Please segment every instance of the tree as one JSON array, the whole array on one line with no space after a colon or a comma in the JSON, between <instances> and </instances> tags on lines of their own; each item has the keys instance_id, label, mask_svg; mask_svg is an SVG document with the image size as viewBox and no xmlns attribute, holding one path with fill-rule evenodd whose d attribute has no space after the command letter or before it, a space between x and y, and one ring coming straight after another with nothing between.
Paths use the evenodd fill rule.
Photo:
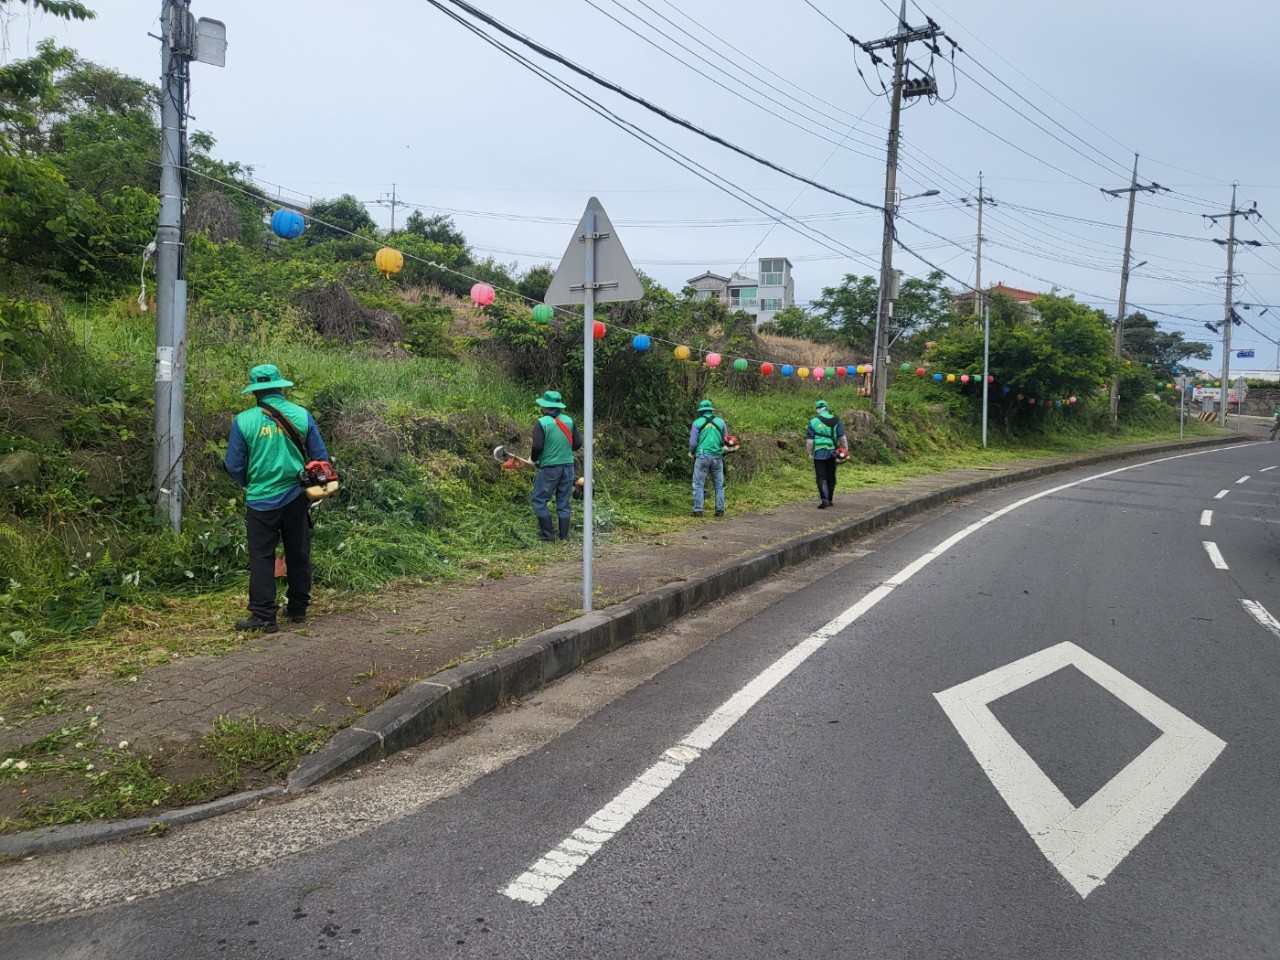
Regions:
<instances>
[{"instance_id":1,"label":"tree","mask_svg":"<svg viewBox=\"0 0 1280 960\"><path fill-rule=\"evenodd\" d=\"M869 276L859 277L849 273L839 286L824 288L821 295L813 303L813 313L822 320L823 325L836 331L835 341L855 350L860 350L868 354L872 352L878 304L878 285L875 279Z\"/></svg>"},{"instance_id":2,"label":"tree","mask_svg":"<svg viewBox=\"0 0 1280 960\"><path fill-rule=\"evenodd\" d=\"M549 264L533 266L522 276L516 290L524 297L529 300L541 302L544 298L554 277L554 271Z\"/></svg>"},{"instance_id":3,"label":"tree","mask_svg":"<svg viewBox=\"0 0 1280 960\"><path fill-rule=\"evenodd\" d=\"M405 231L446 247L457 247L463 254L465 260L471 260L471 254L465 237L450 217L439 214L427 217L418 210L413 210L404 224Z\"/></svg>"},{"instance_id":4,"label":"tree","mask_svg":"<svg viewBox=\"0 0 1280 960\"><path fill-rule=\"evenodd\" d=\"M1207 360L1212 357L1213 347L1207 343L1185 340L1182 332L1169 332L1160 330L1156 321L1150 319L1139 311L1126 317L1123 335L1124 354L1134 362L1150 368L1157 379L1169 380L1173 377L1175 368L1188 358Z\"/></svg>"},{"instance_id":5,"label":"tree","mask_svg":"<svg viewBox=\"0 0 1280 960\"><path fill-rule=\"evenodd\" d=\"M825 318L795 305L786 307L774 314L772 319L760 325L760 331L781 336L807 340L817 343L835 343L839 338L839 330L829 325Z\"/></svg>"},{"instance_id":6,"label":"tree","mask_svg":"<svg viewBox=\"0 0 1280 960\"><path fill-rule=\"evenodd\" d=\"M312 204L309 212L314 221L304 236L314 243L326 240L346 237L348 233L363 233L372 237L377 231L376 224L363 204L351 194L344 194L332 200L319 200Z\"/></svg>"}]
</instances>

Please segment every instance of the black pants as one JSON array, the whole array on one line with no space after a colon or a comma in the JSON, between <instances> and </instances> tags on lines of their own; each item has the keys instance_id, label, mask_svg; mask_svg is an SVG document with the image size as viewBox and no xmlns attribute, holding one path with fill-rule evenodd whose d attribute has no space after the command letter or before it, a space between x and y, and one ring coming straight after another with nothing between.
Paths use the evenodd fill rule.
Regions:
<instances>
[{"instance_id":1,"label":"black pants","mask_svg":"<svg viewBox=\"0 0 1280 960\"><path fill-rule=\"evenodd\" d=\"M824 459L814 459L815 476L820 500L827 502L832 501L836 483L836 462L833 457Z\"/></svg>"},{"instance_id":2,"label":"black pants","mask_svg":"<svg viewBox=\"0 0 1280 960\"><path fill-rule=\"evenodd\" d=\"M310 552L311 531L308 513L309 501L304 493L284 506L273 510L260 511L250 508L247 512L247 539L250 578L248 610L254 615L265 621L275 621L277 617L276 585L274 571L276 546L282 540L288 572L288 612L292 615L304 615L309 604L312 579Z\"/></svg>"}]
</instances>

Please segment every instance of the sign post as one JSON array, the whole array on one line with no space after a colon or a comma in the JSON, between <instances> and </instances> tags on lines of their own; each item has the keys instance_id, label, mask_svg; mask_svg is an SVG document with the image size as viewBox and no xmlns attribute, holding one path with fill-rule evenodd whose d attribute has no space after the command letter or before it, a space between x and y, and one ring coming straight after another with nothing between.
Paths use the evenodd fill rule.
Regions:
<instances>
[{"instance_id":1,"label":"sign post","mask_svg":"<svg viewBox=\"0 0 1280 960\"><path fill-rule=\"evenodd\" d=\"M1180 440L1184 439L1185 423L1185 407L1186 389L1190 378L1184 375L1176 377L1176 382L1179 391L1180 405Z\"/></svg>"},{"instance_id":2,"label":"sign post","mask_svg":"<svg viewBox=\"0 0 1280 960\"><path fill-rule=\"evenodd\" d=\"M607 215L596 198L592 197L544 297L544 303L556 306L583 304L584 310L584 350L583 429L584 451L583 532L584 540L583 565L583 613L592 611L592 595L594 464L594 310L596 302L615 302L641 299L645 291Z\"/></svg>"}]
</instances>

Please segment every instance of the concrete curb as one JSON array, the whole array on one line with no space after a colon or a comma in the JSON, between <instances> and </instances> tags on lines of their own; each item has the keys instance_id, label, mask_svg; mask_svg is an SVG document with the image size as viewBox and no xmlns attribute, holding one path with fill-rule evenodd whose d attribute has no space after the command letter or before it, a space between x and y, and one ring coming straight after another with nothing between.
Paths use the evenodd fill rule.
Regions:
<instances>
[{"instance_id":1,"label":"concrete curb","mask_svg":"<svg viewBox=\"0 0 1280 960\"><path fill-rule=\"evenodd\" d=\"M1137 450L1101 452L1067 460L1053 460L921 495L830 529L797 537L699 575L582 616L539 633L495 654L442 672L409 687L334 736L321 750L305 758L288 778L286 787L269 788L136 820L42 828L0 838L0 856L17 857L84 846L219 815L270 797L296 794L321 781L383 758L479 717L512 700L525 696L588 662L787 567L791 567L894 523L964 496L1091 465L1256 440L1244 435L1157 444Z\"/></svg>"}]
</instances>

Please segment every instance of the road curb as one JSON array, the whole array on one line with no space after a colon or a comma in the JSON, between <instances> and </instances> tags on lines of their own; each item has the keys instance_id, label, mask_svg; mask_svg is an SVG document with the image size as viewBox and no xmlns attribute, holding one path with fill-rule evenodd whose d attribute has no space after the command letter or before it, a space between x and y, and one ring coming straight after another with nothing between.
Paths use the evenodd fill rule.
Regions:
<instances>
[{"instance_id":1,"label":"road curb","mask_svg":"<svg viewBox=\"0 0 1280 960\"><path fill-rule=\"evenodd\" d=\"M1099 452L1065 460L1054 460L962 483L906 500L826 530L796 537L705 572L560 624L483 658L446 670L407 688L339 732L319 751L303 759L289 776L286 785L237 794L208 803L132 820L41 828L0 837L0 858L72 849L204 819L243 808L272 797L294 795L322 781L416 745L528 694L635 639L784 569L792 567L892 524L962 497L1082 467L1167 453L1253 441L1259 438L1237 435L1157 444L1137 450Z\"/></svg>"}]
</instances>

